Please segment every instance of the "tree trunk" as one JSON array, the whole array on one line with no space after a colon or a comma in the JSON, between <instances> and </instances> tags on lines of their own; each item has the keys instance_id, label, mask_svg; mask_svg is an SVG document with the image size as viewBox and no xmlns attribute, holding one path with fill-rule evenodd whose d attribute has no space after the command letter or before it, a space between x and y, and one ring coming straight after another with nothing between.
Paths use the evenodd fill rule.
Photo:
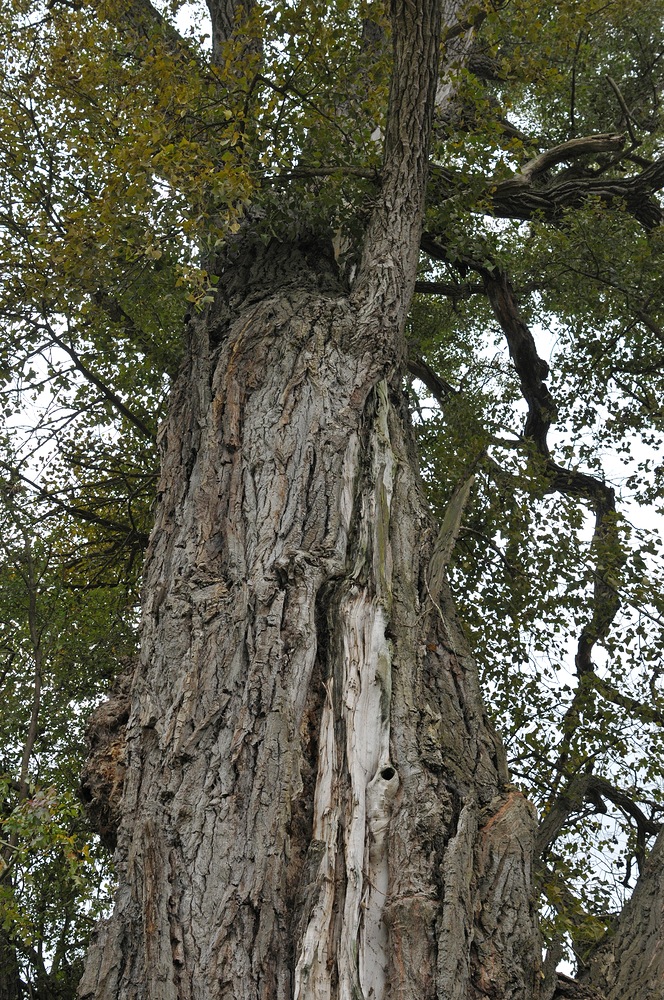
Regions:
<instances>
[{"instance_id":1,"label":"tree trunk","mask_svg":"<svg viewBox=\"0 0 664 1000\"><path fill-rule=\"evenodd\" d=\"M589 984L600 989L607 1000L658 1000L664 996L664 833L660 833L649 855L632 896L623 909L615 929L594 953L586 979Z\"/></svg>"},{"instance_id":2,"label":"tree trunk","mask_svg":"<svg viewBox=\"0 0 664 1000\"><path fill-rule=\"evenodd\" d=\"M236 282L227 286L229 306L193 321L190 354L173 394L170 418L161 435L164 451L158 514L146 561L142 656L133 682L123 805L117 855L120 888L114 914L99 930L80 990L81 998L266 999L537 997L541 970L531 874L533 815L523 796L509 786L502 750L484 717L475 669L445 593L428 571L435 540L422 498L403 398L390 364L357 336L361 323L326 247L314 244L272 245L236 261Z\"/></svg>"},{"instance_id":3,"label":"tree trunk","mask_svg":"<svg viewBox=\"0 0 664 1000\"><path fill-rule=\"evenodd\" d=\"M411 0L392 5L393 64L381 189L366 229L359 271L351 290L341 282L328 242L251 244L245 236L224 263L215 308L190 323L189 356L175 387L162 439L163 461L157 519L146 558L142 654L131 689L124 790L116 856L120 886L114 914L97 935L79 994L97 1000L404 1000L538 997L541 974L531 871L534 818L524 797L509 786L502 750L484 717L476 674L443 584L442 559L422 498L400 382L404 324L416 277L442 21L453 38L459 37L460 0ZM460 60L456 43L445 47L443 102L454 92L449 69Z\"/></svg>"}]
</instances>

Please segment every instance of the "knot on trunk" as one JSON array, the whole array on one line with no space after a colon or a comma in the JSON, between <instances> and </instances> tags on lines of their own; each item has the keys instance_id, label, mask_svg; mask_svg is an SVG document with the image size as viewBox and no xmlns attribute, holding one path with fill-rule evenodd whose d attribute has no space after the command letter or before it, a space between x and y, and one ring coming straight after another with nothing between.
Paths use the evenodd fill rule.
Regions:
<instances>
[{"instance_id":1,"label":"knot on trunk","mask_svg":"<svg viewBox=\"0 0 664 1000\"><path fill-rule=\"evenodd\" d=\"M374 776L367 786L367 820L371 838L370 858L374 860L375 856L383 855L385 839L391 816L395 799L400 785L400 779L393 765L389 762L383 762Z\"/></svg>"},{"instance_id":2,"label":"knot on trunk","mask_svg":"<svg viewBox=\"0 0 664 1000\"><path fill-rule=\"evenodd\" d=\"M89 752L81 774L79 793L92 827L99 835L103 844L111 850L115 849L120 818L120 806L126 768L126 733L130 704L129 690L131 675L128 671L119 677L109 698L98 706L90 717L86 730Z\"/></svg>"}]
</instances>

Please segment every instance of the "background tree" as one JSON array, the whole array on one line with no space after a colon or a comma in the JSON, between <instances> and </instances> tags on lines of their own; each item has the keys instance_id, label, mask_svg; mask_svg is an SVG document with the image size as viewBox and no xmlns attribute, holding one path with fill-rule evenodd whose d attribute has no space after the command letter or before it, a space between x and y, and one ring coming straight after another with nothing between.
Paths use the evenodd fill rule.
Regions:
<instances>
[{"instance_id":1,"label":"background tree","mask_svg":"<svg viewBox=\"0 0 664 1000\"><path fill-rule=\"evenodd\" d=\"M593 3L411 6L286 4L210 5L211 48L196 28L178 34L175 13L136 2L12 7L1 15L7 59L2 86L2 301L8 409L48 383L51 393L28 447L4 463L10 481L40 500L45 522L56 513L81 523L47 594L87 594L85 615L131 615L131 585L149 522L157 436L163 452L155 524L145 567L141 657L132 679L125 759L126 687L98 712L85 788L107 843L117 842L119 895L91 953L80 996L575 996L642 997L661 993L661 931L646 916L661 911L659 818L661 814L661 603L657 536L632 526L617 502L660 503L661 259L661 3ZM519 785L539 805L540 823L514 784L480 699L480 680ZM619 497L603 462L608 450L630 457ZM563 949L572 948L584 988L554 973ZM423 498L403 384L407 385L431 511ZM20 551L51 552L63 544L31 532ZM543 892L547 957L541 971L536 892ZM447 589L446 569L474 652L471 659ZM4 946L21 963L21 931L14 919ZM43 922L33 934L54 955L58 932ZM109 670L94 665L86 692L99 691ZM618 914L638 869L642 875L624 916ZM543 337L554 341L549 365L537 355ZM127 762L123 804L115 798Z\"/></svg>"},{"instance_id":2,"label":"background tree","mask_svg":"<svg viewBox=\"0 0 664 1000\"><path fill-rule=\"evenodd\" d=\"M85 718L94 697L115 673L118 660L132 648L133 634L117 618L126 612L127 600L123 587L97 587L83 594L71 585L76 525L71 523L42 533L48 512L28 497L16 479L3 495L1 600L3 611L0 641L2 652L2 755L0 768L2 849L0 865L0 909L4 950L0 994L4 998L30 996L53 998L73 996L81 973L83 952L92 927L105 902L110 874L107 856L94 843L75 792L79 778Z\"/></svg>"}]
</instances>

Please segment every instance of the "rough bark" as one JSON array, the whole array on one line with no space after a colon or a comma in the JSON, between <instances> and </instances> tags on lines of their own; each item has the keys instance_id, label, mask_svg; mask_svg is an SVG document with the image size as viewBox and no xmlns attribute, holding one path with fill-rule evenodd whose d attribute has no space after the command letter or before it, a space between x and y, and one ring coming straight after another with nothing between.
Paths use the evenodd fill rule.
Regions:
<instances>
[{"instance_id":1,"label":"rough bark","mask_svg":"<svg viewBox=\"0 0 664 1000\"><path fill-rule=\"evenodd\" d=\"M607 1000L656 1000L664 995L664 833L660 833L648 857L631 898L622 910L616 929L597 950L592 958L586 979L588 984L602 991Z\"/></svg>"},{"instance_id":2,"label":"rough bark","mask_svg":"<svg viewBox=\"0 0 664 1000\"><path fill-rule=\"evenodd\" d=\"M168 420L162 432L163 461L157 517L146 559L142 650L131 691L124 790L116 856L120 886L114 915L99 929L79 992L83 999L274 1000L535 998L540 990L539 949L531 874L534 818L523 796L509 786L502 751L484 716L475 666L468 654L437 564L433 581L429 567L436 541L422 497L399 381L405 319L415 280L436 80L440 11L435 3L393 4L394 72L385 142L383 180L353 289L344 287L325 241L250 246L245 238L223 264L216 308L191 322L189 355L173 392ZM454 24L462 4L443 3L444 23Z\"/></svg>"},{"instance_id":3,"label":"rough bark","mask_svg":"<svg viewBox=\"0 0 664 1000\"><path fill-rule=\"evenodd\" d=\"M91 823L105 846L114 851L116 846L126 765L126 730L130 705L129 690L131 679L130 673L122 673L118 679L111 697L100 705L93 713L87 726L88 756L81 777L79 793Z\"/></svg>"},{"instance_id":4,"label":"rough bark","mask_svg":"<svg viewBox=\"0 0 664 1000\"><path fill-rule=\"evenodd\" d=\"M197 320L190 357L176 388L166 429L159 512L147 559L143 650L132 688L124 798L117 856L120 886L116 909L93 947L79 995L100 998L417 997L535 997L539 987L539 954L531 879L532 814L522 795L509 787L502 752L484 717L475 671L445 592L433 603L426 574L434 540L421 497L400 393L384 361L357 342L358 315L334 275L334 262L315 244L306 250L272 246L238 270L243 297L213 326Z\"/></svg>"}]
</instances>

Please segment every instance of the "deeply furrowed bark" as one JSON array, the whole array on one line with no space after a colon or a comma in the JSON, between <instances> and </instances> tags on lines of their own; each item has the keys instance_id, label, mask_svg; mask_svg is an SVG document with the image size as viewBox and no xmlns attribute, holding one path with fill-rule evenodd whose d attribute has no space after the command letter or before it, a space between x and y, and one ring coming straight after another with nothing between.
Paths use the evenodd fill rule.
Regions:
<instances>
[{"instance_id":1,"label":"deeply furrowed bark","mask_svg":"<svg viewBox=\"0 0 664 1000\"><path fill-rule=\"evenodd\" d=\"M392 7L394 69L386 131L383 185L367 233L354 289L342 288L328 247L315 243L241 246L222 274L216 312L197 317L191 325L189 357L175 388L163 436L163 465L157 518L146 560L142 654L132 686L117 862L120 887L114 914L98 932L80 989L80 997L101 1000L271 1000L535 998L539 990L539 948L531 880L533 817L524 797L508 785L502 750L484 718L476 674L446 594L428 576L434 538L422 499L398 381L405 317L416 276L442 12L434 0ZM442 18L454 25L463 4L444 0Z\"/></svg>"},{"instance_id":2,"label":"deeply furrowed bark","mask_svg":"<svg viewBox=\"0 0 664 1000\"><path fill-rule=\"evenodd\" d=\"M143 650L133 685L127 744L127 771L117 854L120 888L114 915L100 930L79 992L82 998L234 998L423 998L536 997L539 983L539 952L530 876L533 817L524 797L508 786L501 748L484 719L474 664L468 656L446 594L432 602L427 573L433 537L420 492L401 396L386 363L357 343L357 316L320 247L299 251L281 246L251 265L262 277L217 325L197 318L189 360L177 383L165 431L160 503L146 565Z\"/></svg>"}]
</instances>

